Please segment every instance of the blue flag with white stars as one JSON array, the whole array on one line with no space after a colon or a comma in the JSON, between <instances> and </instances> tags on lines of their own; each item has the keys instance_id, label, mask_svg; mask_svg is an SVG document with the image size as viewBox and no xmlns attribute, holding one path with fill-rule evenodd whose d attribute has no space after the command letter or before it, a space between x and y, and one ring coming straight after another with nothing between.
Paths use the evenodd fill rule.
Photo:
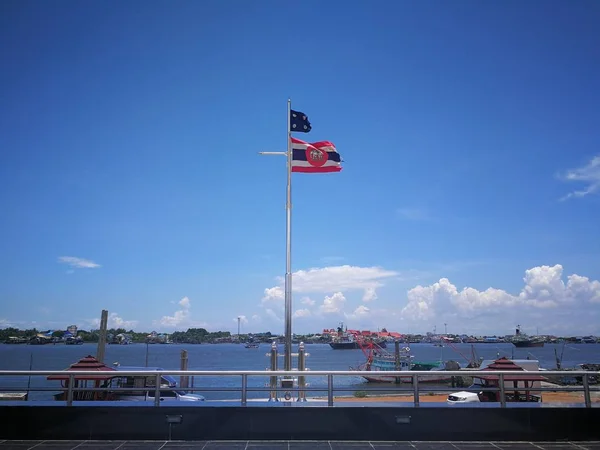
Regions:
<instances>
[{"instance_id":1,"label":"blue flag with white stars","mask_svg":"<svg viewBox=\"0 0 600 450\"><path fill-rule=\"evenodd\" d=\"M310 132L312 128L307 116L302 112L291 110L290 113L290 131L295 132L302 132L306 133Z\"/></svg>"}]
</instances>

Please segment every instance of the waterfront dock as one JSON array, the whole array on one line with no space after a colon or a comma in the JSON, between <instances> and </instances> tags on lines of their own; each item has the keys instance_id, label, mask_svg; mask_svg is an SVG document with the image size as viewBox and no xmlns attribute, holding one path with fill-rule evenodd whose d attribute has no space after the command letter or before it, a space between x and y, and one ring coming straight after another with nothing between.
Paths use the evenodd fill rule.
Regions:
<instances>
[{"instance_id":1,"label":"waterfront dock","mask_svg":"<svg viewBox=\"0 0 600 450\"><path fill-rule=\"evenodd\" d=\"M444 395L448 388L437 389L419 383L419 377L427 376L428 371L412 371L413 384L396 390L414 397L386 401L376 398L390 387L363 386L366 398L345 398L338 393L349 390L343 379L364 375L356 371L307 371L302 374L307 380L307 385L287 386L276 383L251 383L253 379L268 381L272 378L299 376L298 371L148 371L118 371L120 375L142 375L157 379L150 390L156 392L151 401L134 401L78 400L75 394L82 391L104 392L104 387L76 387L72 381L78 376L97 376L114 375L116 371L0 371L0 376L48 377L58 374L67 374L71 382L55 389L46 387L40 389L47 392L64 390L63 401L0 401L0 414L3 418L0 439L38 439L40 443L59 439L83 442L102 440L125 442L132 440L156 441L165 446L174 441L213 441L234 440L249 443L256 441L274 441L309 440L329 442L344 441L452 441L480 442L485 440L538 442L555 440L568 441L585 441L600 440L600 402L595 402L599 388L588 386L587 377L599 375L588 372L575 373L586 381L582 387L560 386L507 388L501 381L497 387L477 388L498 393L500 401L457 404L420 400L435 395ZM239 399L232 401L209 400L196 402L164 401L157 392L172 389L159 384L164 375L197 377L198 385L190 390L206 393L225 390L236 394ZM569 403L509 401L513 389L521 391L538 391L543 394L581 395L583 400ZM238 377L239 386L202 387L203 377ZM514 371L495 371L494 375L509 382L514 376ZM311 386L310 380L317 378L326 378L326 386ZM303 401L304 397L314 400L316 392L327 395L319 401ZM129 392L132 388L113 387L113 391ZM471 371L473 375L485 376L489 371ZM261 398L248 398L248 393L259 393ZM458 376L461 371L448 371L451 376ZM14 448L24 449L25 443Z\"/></svg>"}]
</instances>

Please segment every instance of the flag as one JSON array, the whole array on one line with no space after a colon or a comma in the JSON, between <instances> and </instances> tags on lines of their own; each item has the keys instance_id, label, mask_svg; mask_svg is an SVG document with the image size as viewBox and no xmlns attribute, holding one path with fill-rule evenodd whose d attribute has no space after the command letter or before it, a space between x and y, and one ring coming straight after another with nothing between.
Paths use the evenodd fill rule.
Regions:
<instances>
[{"instance_id":1,"label":"flag","mask_svg":"<svg viewBox=\"0 0 600 450\"><path fill-rule=\"evenodd\" d=\"M340 156L336 149L334 144L328 141L323 141L312 143L308 143L298 139L291 138L292 156L292 172L315 173L319 173L338 172L342 170Z\"/></svg>"},{"instance_id":2,"label":"flag","mask_svg":"<svg viewBox=\"0 0 600 450\"><path fill-rule=\"evenodd\" d=\"M307 133L310 132L312 128L307 116L302 112L291 110L290 113L290 131L301 132Z\"/></svg>"}]
</instances>

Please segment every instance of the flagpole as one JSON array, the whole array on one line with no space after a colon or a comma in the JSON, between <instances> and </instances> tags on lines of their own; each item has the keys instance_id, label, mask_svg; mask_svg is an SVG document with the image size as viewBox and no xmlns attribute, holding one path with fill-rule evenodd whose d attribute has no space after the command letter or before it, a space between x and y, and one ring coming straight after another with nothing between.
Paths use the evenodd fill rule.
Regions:
<instances>
[{"instance_id":1,"label":"flagpole","mask_svg":"<svg viewBox=\"0 0 600 450\"><path fill-rule=\"evenodd\" d=\"M292 162L291 131L290 123L291 115L291 99L288 98L287 107L287 184L286 215L286 263L285 286L285 336L284 369L286 371L292 370L292 295L291 250L291 186Z\"/></svg>"}]
</instances>

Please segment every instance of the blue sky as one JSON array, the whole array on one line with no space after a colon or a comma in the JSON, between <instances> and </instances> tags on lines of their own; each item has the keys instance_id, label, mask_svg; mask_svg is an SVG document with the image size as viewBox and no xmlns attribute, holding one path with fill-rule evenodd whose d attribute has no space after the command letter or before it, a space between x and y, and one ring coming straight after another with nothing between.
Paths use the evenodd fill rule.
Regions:
<instances>
[{"instance_id":1,"label":"blue sky","mask_svg":"<svg viewBox=\"0 0 600 450\"><path fill-rule=\"evenodd\" d=\"M166 332L192 326L236 330L236 316L243 316L243 330L283 332L281 277L285 270L285 158L260 156L256 152L285 150L286 100L310 117L312 132L295 136L309 141L331 140L345 161L341 174L293 175L294 332L318 331L344 322L351 328L385 327L402 332L428 331L447 323L449 332L510 333L517 323L527 332L600 334L600 231L600 106L600 4L594 1L420 1L350 2L341 10L337 2L220 1L40 2L8 0L0 6L0 130L0 302L0 324L58 329L73 323L88 329L106 308L111 312L110 324Z\"/></svg>"}]
</instances>

